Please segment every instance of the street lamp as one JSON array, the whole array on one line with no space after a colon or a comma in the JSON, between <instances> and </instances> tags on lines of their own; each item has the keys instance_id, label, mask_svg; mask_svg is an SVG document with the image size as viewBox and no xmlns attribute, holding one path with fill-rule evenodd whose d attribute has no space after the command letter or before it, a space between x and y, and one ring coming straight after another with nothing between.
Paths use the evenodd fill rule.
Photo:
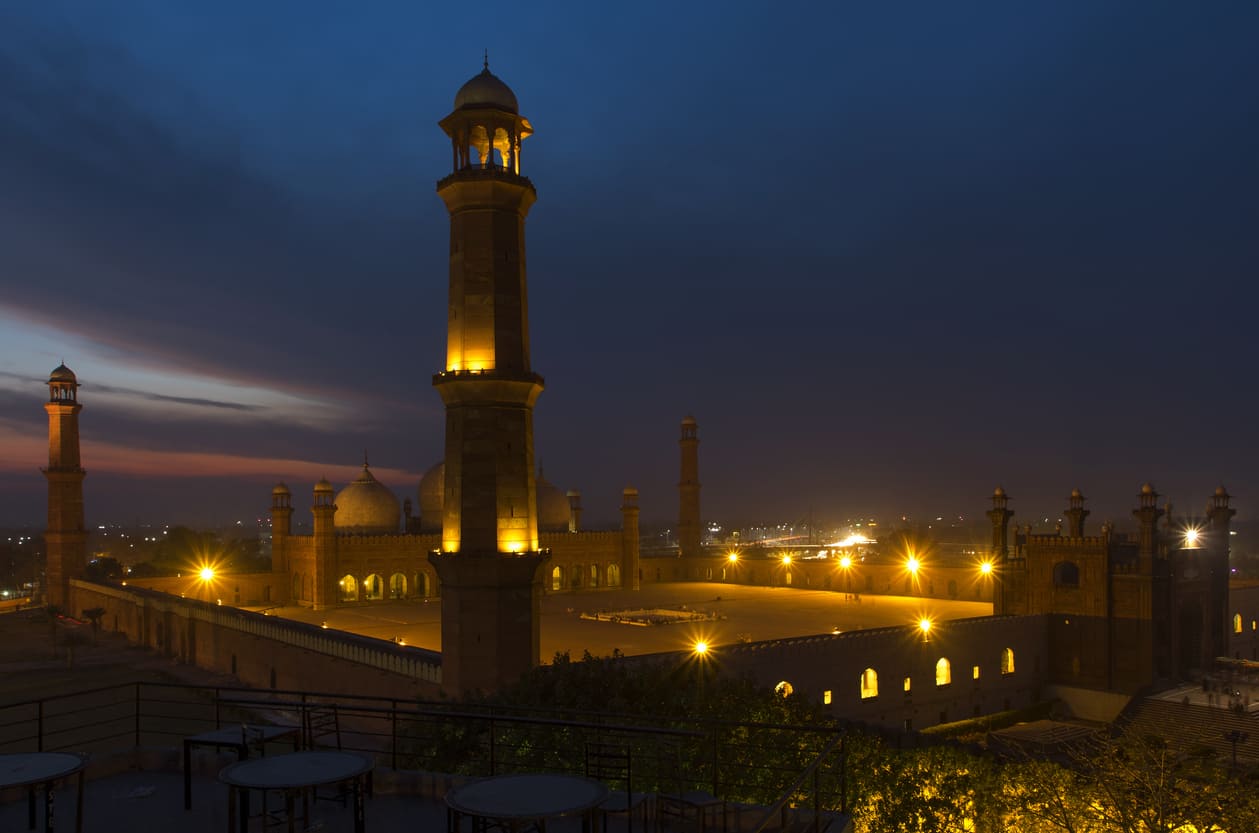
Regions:
<instances>
[{"instance_id":1,"label":"street lamp","mask_svg":"<svg viewBox=\"0 0 1259 833\"><path fill-rule=\"evenodd\" d=\"M846 593L847 598L851 598L852 594L852 573L851 575L852 560L850 556L844 555L840 560L839 564L845 575Z\"/></svg>"},{"instance_id":2,"label":"street lamp","mask_svg":"<svg viewBox=\"0 0 1259 833\"><path fill-rule=\"evenodd\" d=\"M215 572L213 568L207 565L202 567L199 572L199 577L202 582L211 582L215 577Z\"/></svg>"}]
</instances>

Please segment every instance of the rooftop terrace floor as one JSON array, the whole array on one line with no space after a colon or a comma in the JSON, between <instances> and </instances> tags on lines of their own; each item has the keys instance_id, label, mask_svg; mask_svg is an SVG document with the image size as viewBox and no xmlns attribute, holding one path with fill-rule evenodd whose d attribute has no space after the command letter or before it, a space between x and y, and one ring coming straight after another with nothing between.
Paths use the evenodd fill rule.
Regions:
<instances>
[{"instance_id":1,"label":"rooftop terrace floor","mask_svg":"<svg viewBox=\"0 0 1259 833\"><path fill-rule=\"evenodd\" d=\"M699 637L714 645L788 638L843 631L915 624L924 614L938 621L991 615L992 604L901 596L860 595L858 600L836 592L704 582L648 584L638 591L620 589L544 595L542 602L541 640L543 661L566 650L576 659L586 650L597 656L610 655L615 648L628 655L687 650ZM440 600L370 601L356 605L320 611L297 607L272 608L270 614L313 624L327 623L329 627L383 639L404 639L406 644L440 651ZM712 621L646 626L581 619L581 613L682 606L724 617Z\"/></svg>"}]
</instances>

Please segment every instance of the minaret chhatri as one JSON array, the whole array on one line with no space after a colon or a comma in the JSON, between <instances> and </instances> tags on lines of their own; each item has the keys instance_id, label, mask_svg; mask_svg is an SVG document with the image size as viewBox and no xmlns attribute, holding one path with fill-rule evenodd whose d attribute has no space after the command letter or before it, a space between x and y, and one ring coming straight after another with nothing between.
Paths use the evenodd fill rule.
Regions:
<instances>
[{"instance_id":1,"label":"minaret chhatri","mask_svg":"<svg viewBox=\"0 0 1259 833\"><path fill-rule=\"evenodd\" d=\"M700 486L698 475L698 427L694 417L688 415L681 422L680 450L681 454L681 467L679 487L679 515L678 528L679 556L684 557L699 556L701 547Z\"/></svg>"},{"instance_id":2,"label":"minaret chhatri","mask_svg":"<svg viewBox=\"0 0 1259 833\"><path fill-rule=\"evenodd\" d=\"M86 532L84 524L83 493L82 485L85 473L80 464L78 415L82 407L77 401L77 378L70 369L61 363L50 375L48 382L50 397L44 407L49 417L49 463L43 472L48 482L48 521L45 535L46 557L46 597L49 604L63 607L69 603L69 579L82 577L86 566Z\"/></svg>"},{"instance_id":3,"label":"minaret chhatri","mask_svg":"<svg viewBox=\"0 0 1259 833\"><path fill-rule=\"evenodd\" d=\"M433 378L447 410L441 551L429 556L442 582L442 683L447 692L491 691L513 680L540 661L541 568L549 554L539 550L534 467L532 409L543 388L543 379L531 370L527 314L524 221L537 195L531 182L521 174L521 143L533 130L520 114L514 92L488 70L489 63L457 92L453 112L439 123L452 141L453 172L436 184L450 215L448 339L445 369Z\"/></svg>"}]
</instances>

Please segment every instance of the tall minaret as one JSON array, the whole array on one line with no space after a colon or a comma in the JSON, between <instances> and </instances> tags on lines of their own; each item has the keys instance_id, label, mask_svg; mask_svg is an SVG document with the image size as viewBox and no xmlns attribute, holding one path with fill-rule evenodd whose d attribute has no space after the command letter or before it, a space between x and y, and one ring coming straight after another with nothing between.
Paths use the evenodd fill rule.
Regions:
<instances>
[{"instance_id":1,"label":"tall minaret","mask_svg":"<svg viewBox=\"0 0 1259 833\"><path fill-rule=\"evenodd\" d=\"M1009 548L1009 522L1014 512L1008 509L1009 497L1001 486L996 486L992 498L992 509L986 513L992 524L991 558L996 573L994 586L993 615L1001 615L1012 613L1010 596L1006 587L1014 578L1010 567Z\"/></svg>"},{"instance_id":2,"label":"tall minaret","mask_svg":"<svg viewBox=\"0 0 1259 833\"><path fill-rule=\"evenodd\" d=\"M86 564L86 532L84 524L83 493L82 485L85 473L80 464L78 415L82 407L77 401L77 382L75 374L62 363L51 373L48 383L50 397L45 407L49 417L49 463L43 472L48 482L48 523L45 535L47 603L64 607L69 603L69 579L82 577Z\"/></svg>"},{"instance_id":3,"label":"tall minaret","mask_svg":"<svg viewBox=\"0 0 1259 833\"><path fill-rule=\"evenodd\" d=\"M697 423L693 416L686 416L681 423L680 449L681 455L681 467L679 487L679 513L678 528L679 556L684 557L700 555L701 537L700 500L700 485L698 477L698 446Z\"/></svg>"},{"instance_id":4,"label":"tall minaret","mask_svg":"<svg viewBox=\"0 0 1259 833\"><path fill-rule=\"evenodd\" d=\"M1069 538L1084 538L1084 526L1085 520L1090 513L1084 506L1085 498L1077 487L1070 492L1068 509L1063 512L1068 521Z\"/></svg>"},{"instance_id":5,"label":"tall minaret","mask_svg":"<svg viewBox=\"0 0 1259 833\"><path fill-rule=\"evenodd\" d=\"M447 355L445 369L433 378L447 410L441 551L430 556L442 583L442 687L451 693L496 689L538 664L540 657L539 609L542 590L541 568L549 554L538 549L532 409L543 388L543 379L531 370L527 313L524 220L537 195L531 181L520 174L520 143L533 132L530 123L519 115L516 96L487 66L456 93L453 112L439 123L452 141L453 172L436 184L451 217Z\"/></svg>"}]
</instances>

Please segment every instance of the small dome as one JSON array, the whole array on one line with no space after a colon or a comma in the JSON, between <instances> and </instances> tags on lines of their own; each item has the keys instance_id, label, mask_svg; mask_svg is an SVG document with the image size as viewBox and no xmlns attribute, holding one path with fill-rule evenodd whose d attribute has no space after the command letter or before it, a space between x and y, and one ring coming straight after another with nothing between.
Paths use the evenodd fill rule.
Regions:
<instances>
[{"instance_id":1,"label":"small dome","mask_svg":"<svg viewBox=\"0 0 1259 833\"><path fill-rule=\"evenodd\" d=\"M1081 491L1077 488L1073 488L1069 497L1074 498L1083 498Z\"/></svg>"},{"instance_id":2,"label":"small dome","mask_svg":"<svg viewBox=\"0 0 1259 833\"><path fill-rule=\"evenodd\" d=\"M1228 493L1223 485L1219 485L1215 490L1214 495L1217 497L1227 497Z\"/></svg>"},{"instance_id":3,"label":"small dome","mask_svg":"<svg viewBox=\"0 0 1259 833\"><path fill-rule=\"evenodd\" d=\"M273 489L273 495L291 495L290 491L286 484L280 481Z\"/></svg>"},{"instance_id":4,"label":"small dome","mask_svg":"<svg viewBox=\"0 0 1259 833\"><path fill-rule=\"evenodd\" d=\"M1149 495L1154 494L1154 490L1151 484L1148 482L1141 487L1141 495Z\"/></svg>"},{"instance_id":5,"label":"small dome","mask_svg":"<svg viewBox=\"0 0 1259 833\"><path fill-rule=\"evenodd\" d=\"M334 491L331 483L326 480L326 478L322 478L315 484L314 491L316 493L330 493Z\"/></svg>"},{"instance_id":6,"label":"small dome","mask_svg":"<svg viewBox=\"0 0 1259 833\"><path fill-rule=\"evenodd\" d=\"M453 108L457 110L468 107L494 107L513 113L518 113L518 102L512 90L500 79L489 71L487 62L482 71L463 85L456 94Z\"/></svg>"},{"instance_id":7,"label":"small dome","mask_svg":"<svg viewBox=\"0 0 1259 833\"><path fill-rule=\"evenodd\" d=\"M631 485L627 485L623 490L623 495L628 496L637 496L639 493L637 489Z\"/></svg>"},{"instance_id":8,"label":"small dome","mask_svg":"<svg viewBox=\"0 0 1259 833\"><path fill-rule=\"evenodd\" d=\"M999 486L994 489L993 497L1005 497L1006 494L1003 487Z\"/></svg>"},{"instance_id":9,"label":"small dome","mask_svg":"<svg viewBox=\"0 0 1259 833\"><path fill-rule=\"evenodd\" d=\"M74 373L62 363L52 371L49 378L49 382L60 382L77 383L77 379Z\"/></svg>"},{"instance_id":10,"label":"small dome","mask_svg":"<svg viewBox=\"0 0 1259 833\"><path fill-rule=\"evenodd\" d=\"M398 532L401 514L399 502L394 492L374 478L365 463L357 479L342 489L335 498L336 507L335 526L338 533L376 534L388 534Z\"/></svg>"},{"instance_id":11,"label":"small dome","mask_svg":"<svg viewBox=\"0 0 1259 833\"><path fill-rule=\"evenodd\" d=\"M690 415L686 415L682 420L681 424L684 426L692 426L697 425L696 419Z\"/></svg>"},{"instance_id":12,"label":"small dome","mask_svg":"<svg viewBox=\"0 0 1259 833\"><path fill-rule=\"evenodd\" d=\"M535 485L537 512L537 526L540 531L568 531L570 522L571 511L569 502L564 492L552 484L539 473Z\"/></svg>"}]
</instances>

